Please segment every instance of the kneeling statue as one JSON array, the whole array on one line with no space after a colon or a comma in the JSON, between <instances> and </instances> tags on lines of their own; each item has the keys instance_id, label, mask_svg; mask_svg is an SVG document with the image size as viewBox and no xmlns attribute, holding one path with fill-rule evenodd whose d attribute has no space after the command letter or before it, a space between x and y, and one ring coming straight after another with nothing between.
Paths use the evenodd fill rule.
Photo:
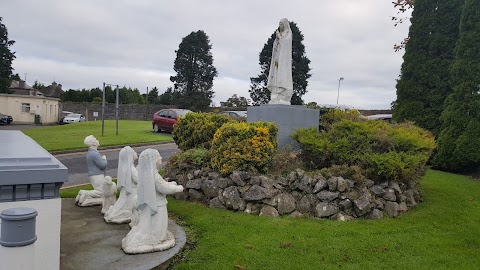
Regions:
<instances>
[{"instance_id":1,"label":"kneeling statue","mask_svg":"<svg viewBox=\"0 0 480 270\"><path fill-rule=\"evenodd\" d=\"M141 211L138 224L134 226L122 241L122 248L126 254L132 254L145 253L165 250L175 246L175 238L173 234L167 230L168 223L167 204L166 195L182 192L184 187L173 182L166 182L158 172L159 166L162 160L158 151L154 149L146 149L140 154L138 167L139 179L137 190L137 208Z\"/></svg>"}]
</instances>

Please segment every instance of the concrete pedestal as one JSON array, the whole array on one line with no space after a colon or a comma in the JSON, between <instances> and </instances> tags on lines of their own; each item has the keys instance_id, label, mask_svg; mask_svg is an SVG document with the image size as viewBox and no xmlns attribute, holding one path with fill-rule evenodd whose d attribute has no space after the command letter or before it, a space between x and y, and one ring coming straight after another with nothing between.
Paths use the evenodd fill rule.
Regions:
<instances>
[{"instance_id":1,"label":"concrete pedestal","mask_svg":"<svg viewBox=\"0 0 480 270\"><path fill-rule=\"evenodd\" d=\"M278 134L278 149L282 148L287 145L291 145L295 148L298 148L298 144L289 137L296 129L313 127L318 129L319 121L319 110L312 109L296 105L284 105L276 104L274 105L265 105L250 107L248 107L247 118L247 122L266 121L271 122L275 122L279 129Z\"/></svg>"}]
</instances>

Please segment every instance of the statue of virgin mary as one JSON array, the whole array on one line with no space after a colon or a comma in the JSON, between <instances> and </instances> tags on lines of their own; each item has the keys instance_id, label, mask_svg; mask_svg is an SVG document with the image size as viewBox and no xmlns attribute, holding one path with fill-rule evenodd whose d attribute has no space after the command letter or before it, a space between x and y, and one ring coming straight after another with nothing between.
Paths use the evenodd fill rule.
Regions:
<instances>
[{"instance_id":1,"label":"statue of virgin mary","mask_svg":"<svg viewBox=\"0 0 480 270\"><path fill-rule=\"evenodd\" d=\"M289 22L285 17L280 21L278 30L276 32L276 38L274 42L273 47L270 67L267 86L271 93L271 98L269 104L286 104L290 105L293 92L292 67L292 33Z\"/></svg>"}]
</instances>

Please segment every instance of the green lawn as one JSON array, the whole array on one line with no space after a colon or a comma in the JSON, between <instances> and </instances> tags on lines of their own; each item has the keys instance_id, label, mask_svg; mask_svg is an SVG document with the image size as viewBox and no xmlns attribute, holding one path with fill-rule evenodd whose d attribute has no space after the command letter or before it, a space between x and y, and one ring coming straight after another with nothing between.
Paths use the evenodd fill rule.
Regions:
<instances>
[{"instance_id":1,"label":"green lawn","mask_svg":"<svg viewBox=\"0 0 480 270\"><path fill-rule=\"evenodd\" d=\"M119 120L118 125L118 135L115 135L116 131L116 125L115 120L105 120L104 136L102 137L102 121L93 121L56 126L44 127L22 131L33 139L48 151L53 151L86 148L83 142L86 136L93 135L100 141L101 146L126 145L130 145L140 143L156 143L166 141L173 141L170 135L154 133L150 121Z\"/></svg>"},{"instance_id":2,"label":"green lawn","mask_svg":"<svg viewBox=\"0 0 480 270\"><path fill-rule=\"evenodd\" d=\"M186 254L185 258L174 269L343 269L480 269L480 182L462 176L429 170L423 180L422 187L424 202L419 204L415 209L394 219L385 219L380 221L360 220L348 222L340 222L307 218L301 219L260 217L209 208L199 204L169 199L169 212L183 223L188 225L189 238L195 248ZM68 192L63 189L62 196Z\"/></svg>"}]
</instances>

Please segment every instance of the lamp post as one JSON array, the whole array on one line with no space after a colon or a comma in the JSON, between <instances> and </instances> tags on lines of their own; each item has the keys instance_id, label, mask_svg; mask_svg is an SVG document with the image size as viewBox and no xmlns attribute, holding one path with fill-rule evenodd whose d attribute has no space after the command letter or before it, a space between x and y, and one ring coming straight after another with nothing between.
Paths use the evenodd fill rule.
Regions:
<instances>
[{"instance_id":1,"label":"lamp post","mask_svg":"<svg viewBox=\"0 0 480 270\"><path fill-rule=\"evenodd\" d=\"M339 99L339 95L340 82L345 79L342 77L340 77L338 81L339 83L338 83L337 98L337 104L338 106Z\"/></svg>"}]
</instances>

